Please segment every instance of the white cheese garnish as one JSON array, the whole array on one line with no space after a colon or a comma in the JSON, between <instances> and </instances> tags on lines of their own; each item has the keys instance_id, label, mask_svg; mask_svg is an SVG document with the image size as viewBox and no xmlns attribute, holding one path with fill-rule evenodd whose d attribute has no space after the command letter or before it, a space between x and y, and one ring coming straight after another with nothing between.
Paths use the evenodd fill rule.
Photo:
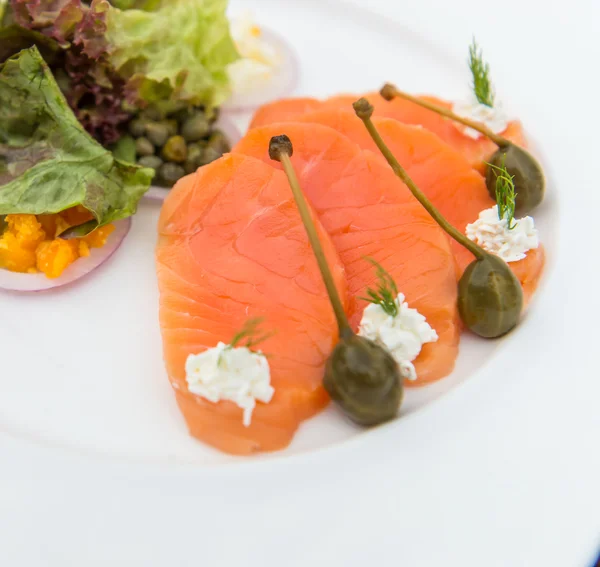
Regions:
<instances>
[{"instance_id":1,"label":"white cheese garnish","mask_svg":"<svg viewBox=\"0 0 600 567\"><path fill-rule=\"evenodd\" d=\"M508 126L509 119L507 115L500 104L496 104L494 107L490 107L475 100L471 102L458 102L453 105L452 111L459 116L483 123L496 134L500 134L505 131ZM480 132L455 122L456 127L460 129L466 136L477 139L483 135Z\"/></svg>"},{"instance_id":2,"label":"white cheese garnish","mask_svg":"<svg viewBox=\"0 0 600 567\"><path fill-rule=\"evenodd\" d=\"M416 380L417 377L413 362L421 351L423 344L438 341L438 336L435 330L427 323L426 318L415 309L409 307L403 294L399 294L395 301L398 308L398 313L395 317L387 314L379 304L370 304L365 308L359 328L359 334L381 345L387 349L398 363L403 377L410 380Z\"/></svg>"},{"instance_id":3,"label":"white cheese garnish","mask_svg":"<svg viewBox=\"0 0 600 567\"><path fill-rule=\"evenodd\" d=\"M269 82L273 77L274 70L281 64L281 56L271 44L265 40L260 28L253 20L250 13L246 12L243 16L232 21L230 26L232 37L242 58L227 67L228 74L233 92L238 94L252 91Z\"/></svg>"},{"instance_id":4,"label":"white cheese garnish","mask_svg":"<svg viewBox=\"0 0 600 567\"><path fill-rule=\"evenodd\" d=\"M499 219L497 204L493 207L482 211L475 222L467 225L466 230L467 237L489 252L498 256L507 262L514 262L524 259L529 250L538 248L539 244L538 232L535 227L533 218L528 216L520 219L513 220L513 228L509 230L506 218Z\"/></svg>"},{"instance_id":5,"label":"white cheese garnish","mask_svg":"<svg viewBox=\"0 0 600 567\"><path fill-rule=\"evenodd\" d=\"M235 347L219 342L217 346L198 354L189 354L186 363L186 379L189 391L214 403L224 400L231 400L244 410L243 415L243 423L247 428L251 423L252 414L257 401L267 403L271 401L275 390L270 383L270 367L267 359L261 352L254 352L245 347Z\"/></svg>"}]
</instances>

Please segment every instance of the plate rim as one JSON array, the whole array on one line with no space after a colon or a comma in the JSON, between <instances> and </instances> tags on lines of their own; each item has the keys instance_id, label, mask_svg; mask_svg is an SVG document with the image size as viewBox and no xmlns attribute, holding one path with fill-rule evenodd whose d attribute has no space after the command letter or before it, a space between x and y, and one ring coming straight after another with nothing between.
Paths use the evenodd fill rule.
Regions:
<instances>
[{"instance_id":1,"label":"plate rim","mask_svg":"<svg viewBox=\"0 0 600 567\"><path fill-rule=\"evenodd\" d=\"M202 478L213 480L222 475L229 481L235 470L254 477L263 475L272 477L283 471L311 469L313 473L325 465L339 468L353 461L353 453L360 454L363 459L371 459L377 471L384 469L391 475L396 467L402 468L402 458L392 462L387 455L392 437L399 439L409 455L422 455L422 449L409 439L427 418L428 414L435 413L438 424L453 422L453 413L458 401L471 397L476 400L485 400L491 395L497 395L502 399L502 391L489 362L470 379L458 385L448 393L398 422L352 438L344 442L309 453L271 457L267 459L209 465L178 463L174 464L156 463L149 466L145 463L114 462L92 456L54 448L50 449L15 439L0 431L0 454L4 453L9 459L7 470L16 472L16 460L21 459L22 465L33 470L46 470L55 475L63 465L81 474L92 466L98 474L106 473L109 480L116 481L125 477L159 483ZM576 240L568 230L579 218L594 219L590 211L577 211L567 199L557 194L555 204L560 221L561 239L551 255L552 259L534 305L550 303L553 297L564 297L571 286L566 274L577 264L568 249ZM528 324L516 334L505 339L506 343L492 358L496 364L509 365L511 357L511 344L523 341L518 338L535 341L534 325ZM580 309L586 305L579 296L568 300L570 308L558 314L563 324L574 325L586 322L585 314ZM581 349L582 339L558 333L551 336L565 349L557 363L564 364L565 358ZM588 365L593 359L590 352L588 356L573 360L571 366L574 371L585 373ZM587 194L590 204L600 204L597 195L592 195L593 186L582 173L579 179ZM550 174L558 186L566 179L564 167L549 166ZM434 2L426 0L414 9L424 20ZM535 307L529 316L542 325L548 320ZM356 5L360 0L319 0L331 4ZM585 266L582 272L588 271L591 276L600 274L597 266ZM478 5L474 0L457 0L456 4L462 6ZM572 547L571 557L582 557L586 551ZM600 471L600 462L588 459L595 471ZM550 155L556 151L547 151L555 142L547 142L542 149ZM517 386L513 376L506 386L509 391ZM454 54L456 43L448 42L448 52ZM595 235L591 229L583 227L583 235ZM377 4L381 10L382 2L368 2L364 0L360 4ZM597 488L590 487L590 494L600 495ZM442 46L449 36L441 35L439 40ZM465 565L476 564L469 555ZM417 33L421 34L420 23L415 25ZM392 542L387 541L387 549L393 549ZM600 522L595 514L596 527L600 528ZM589 373L586 384L589 389L591 377ZM498 41L497 36L492 35L491 43ZM521 4L515 0L509 0L515 6ZM388 22L387 16L377 16ZM4 519L0 513L0 527ZM564 124L558 120L558 128ZM371 13L367 7L360 8ZM446 435L441 430L440 438ZM597 385L594 392L600 391Z\"/></svg>"}]
</instances>

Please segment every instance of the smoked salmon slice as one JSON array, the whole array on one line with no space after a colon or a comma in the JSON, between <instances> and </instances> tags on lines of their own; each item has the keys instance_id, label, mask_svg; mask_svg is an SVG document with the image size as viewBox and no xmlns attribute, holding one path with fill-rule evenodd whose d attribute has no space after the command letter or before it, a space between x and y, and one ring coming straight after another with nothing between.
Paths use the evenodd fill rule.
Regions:
<instances>
[{"instance_id":1,"label":"smoked salmon slice","mask_svg":"<svg viewBox=\"0 0 600 567\"><path fill-rule=\"evenodd\" d=\"M375 270L365 257L372 257L391 274L410 306L417 309L437 332L440 340L425 345L415 363L418 376L417 385L426 384L448 375L453 369L458 350L460 330L457 311L456 264L445 234L382 160L372 152L366 151L332 128L320 125L289 122L252 129L238 144L232 152L256 157L277 168L282 166L270 160L268 154L269 141L273 135L285 134L291 139L294 149L292 160L303 190L336 248L346 271L350 296L348 313L351 324L356 331L367 303L359 298L365 295L368 287L376 287L377 281Z\"/></svg>"},{"instance_id":2,"label":"smoked salmon slice","mask_svg":"<svg viewBox=\"0 0 600 567\"><path fill-rule=\"evenodd\" d=\"M477 220L480 212L495 205L488 192L483 177L470 166L463 156L426 129L404 124L392 119L382 118L373 118L373 122L392 152L420 188L450 223L464 234L467 225ZM297 121L328 126L343 134L362 148L375 152L384 160L363 124L354 113L333 108L319 110L302 114ZM525 304L529 302L541 278L545 261L545 249L541 246L528 252L524 260L508 263L523 287ZM460 276L474 259L471 253L453 239L449 239L458 264Z\"/></svg>"},{"instance_id":3,"label":"smoked salmon slice","mask_svg":"<svg viewBox=\"0 0 600 567\"><path fill-rule=\"evenodd\" d=\"M322 106L323 102L315 98L305 97L296 97L294 98L285 98L265 104L256 110L251 123L250 128L261 126L278 122L283 122L292 121L299 116L305 113L317 110Z\"/></svg>"},{"instance_id":4,"label":"smoked salmon slice","mask_svg":"<svg viewBox=\"0 0 600 567\"><path fill-rule=\"evenodd\" d=\"M483 173L485 169L485 163L498 147L484 136L474 139L463 133L462 126L436 113L404 99L396 98L391 101L385 101L377 91L364 95L375 107L374 116L391 118L406 124L421 126L434 134L465 157L472 167ZM358 95L340 95L321 101L314 99L285 99L270 103L258 109L253 118L251 128L277 122L291 121L305 113L320 109L339 109L351 111L353 102L361 97ZM521 123L517 121L511 121L502 135L518 145L525 147L526 142ZM452 103L430 96L421 96L422 99L445 108L452 108Z\"/></svg>"},{"instance_id":5,"label":"smoked salmon slice","mask_svg":"<svg viewBox=\"0 0 600 567\"><path fill-rule=\"evenodd\" d=\"M166 368L180 408L193 436L225 452L242 455L281 449L288 445L300 423L320 411L329 401L322 383L325 362L337 341L337 326L329 300L285 175L260 161L246 156L229 154L179 181L165 201L159 221L156 259L160 299L159 311ZM241 408L229 401L211 402L190 393L187 387L185 365L188 356L216 346L219 340L227 344L246 322L252 317L264 317L264 328L276 332L259 347L270 356L271 384L276 392L268 404L257 403L249 427L243 425ZM318 230L342 300L346 305L348 296L343 266L328 235L317 221Z\"/></svg>"}]
</instances>

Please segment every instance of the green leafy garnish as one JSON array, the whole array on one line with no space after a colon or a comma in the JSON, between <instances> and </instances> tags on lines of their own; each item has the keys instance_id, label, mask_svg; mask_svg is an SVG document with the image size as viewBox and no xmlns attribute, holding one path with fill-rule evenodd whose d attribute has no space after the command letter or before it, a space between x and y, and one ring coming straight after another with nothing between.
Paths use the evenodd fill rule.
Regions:
<instances>
[{"instance_id":1,"label":"green leafy garnish","mask_svg":"<svg viewBox=\"0 0 600 567\"><path fill-rule=\"evenodd\" d=\"M251 350L259 344L263 342L275 334L275 332L263 332L259 329L260 325L264 322L264 318L259 317L249 319L238 333L236 333L230 342L225 348L219 357L217 365L220 365L222 361L223 353L234 348L243 347L247 348Z\"/></svg>"},{"instance_id":2,"label":"green leafy garnish","mask_svg":"<svg viewBox=\"0 0 600 567\"><path fill-rule=\"evenodd\" d=\"M259 327L264 322L264 318L260 317L252 318L247 321L239 332L234 335L229 345L231 348L244 347L251 349L263 342L275 334L274 332L263 332Z\"/></svg>"},{"instance_id":3,"label":"green leafy garnish","mask_svg":"<svg viewBox=\"0 0 600 567\"><path fill-rule=\"evenodd\" d=\"M489 66L483 59L482 52L474 38L472 44L469 49L469 65L472 75L472 87L477 100L482 104L492 107L494 106L495 93L491 84L490 75L490 70Z\"/></svg>"},{"instance_id":4,"label":"green leafy garnish","mask_svg":"<svg viewBox=\"0 0 600 567\"><path fill-rule=\"evenodd\" d=\"M157 10L160 6L163 0L111 0L110 4L119 9L124 10L136 9L148 11L153 11Z\"/></svg>"},{"instance_id":5,"label":"green leafy garnish","mask_svg":"<svg viewBox=\"0 0 600 567\"><path fill-rule=\"evenodd\" d=\"M2 25L2 23L6 9L7 9L8 0L0 0L0 25Z\"/></svg>"},{"instance_id":6,"label":"green leafy garnish","mask_svg":"<svg viewBox=\"0 0 600 567\"><path fill-rule=\"evenodd\" d=\"M134 215L139 200L148 189L154 174L152 170L121 162L99 144L85 131L72 112L37 47L30 47L0 65L0 215L13 214L53 214L80 205L90 211L95 219L71 231L71 236L83 236L96 228Z\"/></svg>"},{"instance_id":7,"label":"green leafy garnish","mask_svg":"<svg viewBox=\"0 0 600 567\"><path fill-rule=\"evenodd\" d=\"M372 258L364 258L376 268L376 273L378 280L378 285L376 290L369 288L367 290L367 297L359 298L372 303L378 305L383 309L385 313L393 317L397 316L399 312L398 306L396 300L398 296L398 292L396 284L391 275L377 262Z\"/></svg>"},{"instance_id":8,"label":"green leafy garnish","mask_svg":"<svg viewBox=\"0 0 600 567\"><path fill-rule=\"evenodd\" d=\"M109 148L117 159L123 162L130 163L136 163L136 143L133 137L129 135L124 135L113 145Z\"/></svg>"},{"instance_id":9,"label":"green leafy garnish","mask_svg":"<svg viewBox=\"0 0 600 567\"><path fill-rule=\"evenodd\" d=\"M151 103L163 100L179 100L212 108L224 102L230 94L227 66L240 58L230 33L229 22L226 14L227 0L163 0L159 2L132 2L147 8L151 3L153 11L136 9L120 10L111 7L106 14L106 37L111 65L127 80L127 90L138 99Z\"/></svg>"},{"instance_id":10,"label":"green leafy garnish","mask_svg":"<svg viewBox=\"0 0 600 567\"><path fill-rule=\"evenodd\" d=\"M516 198L517 194L515 190L514 177L510 175L503 161L499 167L488 163L487 165L494 169L496 177L495 193L498 210L499 219L505 218L507 221L508 229L511 230L515 228L514 219L516 203Z\"/></svg>"},{"instance_id":11,"label":"green leafy garnish","mask_svg":"<svg viewBox=\"0 0 600 567\"><path fill-rule=\"evenodd\" d=\"M12 25L5 27L0 27L0 63L24 49L30 48L33 44L37 46L46 62L51 64L56 58L59 51L59 47L57 42L36 31L26 29L16 25Z\"/></svg>"}]
</instances>

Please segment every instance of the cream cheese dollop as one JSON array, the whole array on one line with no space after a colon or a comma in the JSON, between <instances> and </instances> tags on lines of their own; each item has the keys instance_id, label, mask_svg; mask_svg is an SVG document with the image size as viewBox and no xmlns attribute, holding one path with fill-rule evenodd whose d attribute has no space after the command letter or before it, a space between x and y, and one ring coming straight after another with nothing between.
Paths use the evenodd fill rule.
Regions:
<instances>
[{"instance_id":1,"label":"cream cheese dollop","mask_svg":"<svg viewBox=\"0 0 600 567\"><path fill-rule=\"evenodd\" d=\"M528 216L520 219L515 219L511 222L512 226L510 230L507 218L499 218L497 204L493 207L482 211L475 222L467 225L466 230L467 237L489 252L498 256L507 262L514 262L524 259L528 251L539 247L539 236L532 217Z\"/></svg>"},{"instance_id":2,"label":"cream cheese dollop","mask_svg":"<svg viewBox=\"0 0 600 567\"><path fill-rule=\"evenodd\" d=\"M453 104L452 111L456 114L464 118L483 123L487 127L496 134L500 134L505 131L510 120L500 104L490 107L475 100L467 102L457 102ZM465 126L459 123L454 123L465 135L474 139L479 139L483 134L471 128Z\"/></svg>"},{"instance_id":3,"label":"cream cheese dollop","mask_svg":"<svg viewBox=\"0 0 600 567\"><path fill-rule=\"evenodd\" d=\"M365 309L360 324L358 334L375 342L386 348L398 363L402 377L411 380L416 380L417 376L415 368L412 363L420 353L424 344L438 341L438 336L436 332L429 324L424 316L415 309L409 307L405 300L405 296L400 293L395 300L399 313L395 316L390 315L378 304L370 304Z\"/></svg>"},{"instance_id":4,"label":"cream cheese dollop","mask_svg":"<svg viewBox=\"0 0 600 567\"><path fill-rule=\"evenodd\" d=\"M200 396L213 403L217 403L222 400L230 400L243 409L243 424L247 427L251 425L252 414L257 402L270 403L275 391L270 382L270 369L268 361L264 354L252 351L245 347L233 347L219 341L217 346L198 354L190 354L187 359L185 369L188 388L191 393Z\"/></svg>"}]
</instances>

